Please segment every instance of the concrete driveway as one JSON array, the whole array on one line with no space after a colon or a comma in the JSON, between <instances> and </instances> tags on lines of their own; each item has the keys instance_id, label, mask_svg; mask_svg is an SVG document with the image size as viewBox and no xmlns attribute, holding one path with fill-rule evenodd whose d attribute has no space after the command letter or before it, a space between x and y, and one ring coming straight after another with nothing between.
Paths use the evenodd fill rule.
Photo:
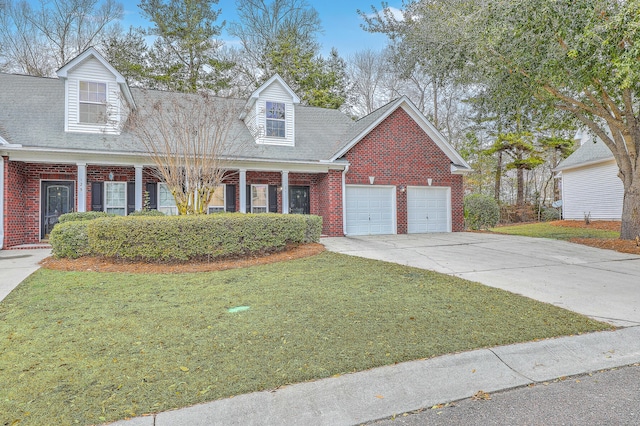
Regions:
<instances>
[{"instance_id":1,"label":"concrete driveway","mask_svg":"<svg viewBox=\"0 0 640 426\"><path fill-rule=\"evenodd\" d=\"M505 235L461 232L463 233L395 235L334 238L325 238L320 240L328 250L345 254L397 263L452 275L506 290L577 312L619 326L640 325L640 256L593 248L561 241Z\"/></svg>"}]
</instances>

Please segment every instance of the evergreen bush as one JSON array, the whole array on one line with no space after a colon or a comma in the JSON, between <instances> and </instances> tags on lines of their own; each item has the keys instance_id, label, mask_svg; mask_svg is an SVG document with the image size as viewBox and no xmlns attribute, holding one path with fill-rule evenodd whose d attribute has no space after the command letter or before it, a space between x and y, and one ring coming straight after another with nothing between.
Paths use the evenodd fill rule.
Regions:
<instances>
[{"instance_id":1,"label":"evergreen bush","mask_svg":"<svg viewBox=\"0 0 640 426\"><path fill-rule=\"evenodd\" d=\"M498 203L492 197L481 194L472 194L464 197L464 208L465 226L469 229L476 230L481 229L485 229L496 226L500 219L500 209Z\"/></svg>"}]
</instances>

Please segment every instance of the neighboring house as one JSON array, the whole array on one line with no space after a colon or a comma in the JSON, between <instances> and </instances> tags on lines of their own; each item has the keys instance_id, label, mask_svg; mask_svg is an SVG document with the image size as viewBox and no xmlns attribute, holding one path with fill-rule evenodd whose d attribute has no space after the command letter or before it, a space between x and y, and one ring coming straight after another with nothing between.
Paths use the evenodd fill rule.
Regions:
<instances>
[{"instance_id":1,"label":"neighboring house","mask_svg":"<svg viewBox=\"0 0 640 426\"><path fill-rule=\"evenodd\" d=\"M323 234L330 236L463 231L463 176L471 168L406 97L399 98L356 122L338 111L300 105L300 100L278 75L257 89L247 101L220 99L220 102L243 102L245 108L235 124L244 145L240 156L225 158L225 168L231 171L213 198L208 211L267 212L314 214L323 216ZM148 191L151 207L169 213L176 213L175 203L166 186L152 175L153 163L141 142L121 126L131 109L143 108L156 97L186 95L129 88L124 78L93 49L89 49L60 69L57 78L44 78L0 73L0 224L0 247L6 248L45 241L59 215L71 211L106 211L125 215L143 207L143 192Z\"/></svg>"},{"instance_id":2,"label":"neighboring house","mask_svg":"<svg viewBox=\"0 0 640 426\"><path fill-rule=\"evenodd\" d=\"M590 219L605 220L621 220L624 191L622 182L618 175L618 166L609 148L598 138L585 131L575 135L581 145L576 151L560 163L555 169L561 179L563 210L563 218L571 220L584 220L587 215Z\"/></svg>"}]
</instances>

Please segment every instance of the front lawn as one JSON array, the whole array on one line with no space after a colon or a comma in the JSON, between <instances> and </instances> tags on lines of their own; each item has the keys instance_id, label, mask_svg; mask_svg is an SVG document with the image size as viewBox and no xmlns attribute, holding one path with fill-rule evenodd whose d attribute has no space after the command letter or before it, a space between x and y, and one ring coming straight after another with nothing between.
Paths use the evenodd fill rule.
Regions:
<instances>
[{"instance_id":1,"label":"front lawn","mask_svg":"<svg viewBox=\"0 0 640 426\"><path fill-rule=\"evenodd\" d=\"M570 240L575 238L612 239L620 238L619 225L617 230L603 229L599 229L597 222L592 222L593 226L584 225L584 222L577 222L572 226L568 226L568 221L558 221L556 222L543 222L519 224L508 226L502 226L490 229L490 231L498 233L531 237L556 239L563 240Z\"/></svg>"},{"instance_id":2,"label":"front lawn","mask_svg":"<svg viewBox=\"0 0 640 426\"><path fill-rule=\"evenodd\" d=\"M138 274L54 271L41 269L21 285L0 304L0 424L91 424L121 419L241 394L400 362L485 347L606 329L610 326L546 304L461 279L403 266L331 253L293 261L217 272L186 274Z\"/></svg>"}]
</instances>

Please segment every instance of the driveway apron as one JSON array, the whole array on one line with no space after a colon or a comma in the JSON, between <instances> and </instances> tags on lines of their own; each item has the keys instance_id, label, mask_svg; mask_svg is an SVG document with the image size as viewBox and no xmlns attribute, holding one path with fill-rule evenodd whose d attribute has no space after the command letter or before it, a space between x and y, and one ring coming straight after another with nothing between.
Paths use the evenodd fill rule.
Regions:
<instances>
[{"instance_id":1,"label":"driveway apron","mask_svg":"<svg viewBox=\"0 0 640 426\"><path fill-rule=\"evenodd\" d=\"M391 262L452 275L505 290L580 313L619 326L640 325L640 256L601 249L555 240L484 233L452 233L370 236L327 238L321 240L327 249L334 252Z\"/></svg>"}]
</instances>

